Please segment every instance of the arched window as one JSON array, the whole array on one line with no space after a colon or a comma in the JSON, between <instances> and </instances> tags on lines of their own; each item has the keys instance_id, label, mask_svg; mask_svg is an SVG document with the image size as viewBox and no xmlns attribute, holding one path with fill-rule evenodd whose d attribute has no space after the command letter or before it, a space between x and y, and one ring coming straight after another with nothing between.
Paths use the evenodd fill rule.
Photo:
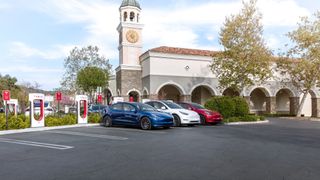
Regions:
<instances>
[{"instance_id":1,"label":"arched window","mask_svg":"<svg viewBox=\"0 0 320 180\"><path fill-rule=\"evenodd\" d=\"M127 12L124 12L124 20L126 23L127 20L127 16L128 18Z\"/></svg>"},{"instance_id":2,"label":"arched window","mask_svg":"<svg viewBox=\"0 0 320 180\"><path fill-rule=\"evenodd\" d=\"M134 12L130 12L130 21L134 21L135 15L135 13Z\"/></svg>"}]
</instances>

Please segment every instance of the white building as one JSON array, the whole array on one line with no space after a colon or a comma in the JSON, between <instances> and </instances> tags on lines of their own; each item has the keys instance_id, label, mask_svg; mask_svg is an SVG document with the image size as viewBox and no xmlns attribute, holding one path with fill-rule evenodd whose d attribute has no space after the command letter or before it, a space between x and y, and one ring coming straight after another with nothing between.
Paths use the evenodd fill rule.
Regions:
<instances>
[{"instance_id":1,"label":"white building","mask_svg":"<svg viewBox=\"0 0 320 180\"><path fill-rule=\"evenodd\" d=\"M131 97L136 101L140 101L143 99L170 99L174 101L190 101L202 104L212 96L233 95L244 95L250 105L251 112L260 113L275 113L296 114L297 108L301 93L292 86L275 81L270 81L260 85L245 88L244 92L234 92L230 89L219 89L218 80L209 67L216 52L212 51L189 49L173 47L159 47L151 49L146 52L142 52L143 43L142 40L143 33L142 32L144 26L140 23L141 9L139 3L135 0L123 0L120 9L120 23L117 29L119 33L119 67L116 68L116 77L110 81L109 89L107 93L112 96L124 97L126 101ZM320 91L315 89L308 96L303 112L307 116L320 116Z\"/></svg>"}]
</instances>

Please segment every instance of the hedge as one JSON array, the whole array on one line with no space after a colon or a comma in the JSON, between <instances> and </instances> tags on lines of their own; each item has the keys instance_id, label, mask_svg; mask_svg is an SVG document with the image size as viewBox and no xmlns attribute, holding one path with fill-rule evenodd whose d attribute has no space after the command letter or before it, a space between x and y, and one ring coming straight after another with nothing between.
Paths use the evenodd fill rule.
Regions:
<instances>
[{"instance_id":1,"label":"hedge","mask_svg":"<svg viewBox=\"0 0 320 180\"><path fill-rule=\"evenodd\" d=\"M63 116L59 117L55 116L47 116L45 119L45 126L50 127L55 126L72 125L77 123L76 116L77 115L70 114Z\"/></svg>"},{"instance_id":2,"label":"hedge","mask_svg":"<svg viewBox=\"0 0 320 180\"><path fill-rule=\"evenodd\" d=\"M77 123L76 115L72 114L66 114L68 115L56 116L49 116L45 117L45 126L47 127L58 126L69 125L73 125ZM28 116L23 115L13 116L12 115L8 117L8 128L9 130L16 129L22 129L29 128L30 126L30 120ZM100 114L93 113L88 116L88 123L99 123L101 119L101 118ZM6 125L5 114L1 113L3 114L0 114L0 130L6 130Z\"/></svg>"},{"instance_id":3,"label":"hedge","mask_svg":"<svg viewBox=\"0 0 320 180\"><path fill-rule=\"evenodd\" d=\"M227 118L223 120L225 123L234 122L246 122L261 121L265 120L265 117L264 116L250 115L244 115L246 116L238 117L233 117Z\"/></svg>"},{"instance_id":4,"label":"hedge","mask_svg":"<svg viewBox=\"0 0 320 180\"><path fill-rule=\"evenodd\" d=\"M247 103L244 98L239 97L235 97L224 96L220 97L214 97L205 103L205 107L208 109L215 111L217 111L222 114L223 117L225 118L238 117L242 117L249 114L249 107Z\"/></svg>"},{"instance_id":5,"label":"hedge","mask_svg":"<svg viewBox=\"0 0 320 180\"><path fill-rule=\"evenodd\" d=\"M8 119L8 128L9 130L16 129L24 129L30 127L30 121L27 117L23 115L18 115L20 116L9 116ZM6 123L5 114L0 114L0 130L5 130L6 128Z\"/></svg>"}]
</instances>

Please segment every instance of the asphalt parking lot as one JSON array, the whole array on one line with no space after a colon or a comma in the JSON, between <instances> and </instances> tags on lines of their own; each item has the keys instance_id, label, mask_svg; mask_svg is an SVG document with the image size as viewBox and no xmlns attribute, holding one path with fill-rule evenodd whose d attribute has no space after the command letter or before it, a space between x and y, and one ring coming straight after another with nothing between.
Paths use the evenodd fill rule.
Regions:
<instances>
[{"instance_id":1,"label":"asphalt parking lot","mask_svg":"<svg viewBox=\"0 0 320 180\"><path fill-rule=\"evenodd\" d=\"M320 176L320 122L300 121L277 119L271 119L269 124L230 126L211 126L185 127L162 130L144 131L133 128L116 127L112 128L97 127L88 127L74 128L0 136L0 178L4 180L19 179L122 179L142 180L167 179L206 179L211 180L215 179L256 180L268 179L273 180L307 180L311 179L318 180Z\"/></svg>"}]
</instances>

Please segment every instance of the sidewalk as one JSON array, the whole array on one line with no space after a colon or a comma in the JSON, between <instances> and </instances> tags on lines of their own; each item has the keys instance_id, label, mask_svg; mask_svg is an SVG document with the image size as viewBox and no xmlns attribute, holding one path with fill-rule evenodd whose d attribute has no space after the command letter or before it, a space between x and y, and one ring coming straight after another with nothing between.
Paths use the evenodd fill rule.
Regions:
<instances>
[{"instance_id":1,"label":"sidewalk","mask_svg":"<svg viewBox=\"0 0 320 180\"><path fill-rule=\"evenodd\" d=\"M260 124L267 124L271 121L267 120L264 120L266 121L261 121L247 122L236 122L224 123L224 125L245 125Z\"/></svg>"},{"instance_id":2,"label":"sidewalk","mask_svg":"<svg viewBox=\"0 0 320 180\"><path fill-rule=\"evenodd\" d=\"M35 132L44 131L60 129L72 128L83 127L91 127L100 125L98 124L77 124L75 125L69 125L63 126L49 127L33 128L22 129L14 130L8 130L0 131L0 136L2 135L15 134L22 133Z\"/></svg>"},{"instance_id":3,"label":"sidewalk","mask_svg":"<svg viewBox=\"0 0 320 180\"><path fill-rule=\"evenodd\" d=\"M320 121L320 118L308 117L278 117L281 119L289 119L294 120L309 121Z\"/></svg>"}]
</instances>

